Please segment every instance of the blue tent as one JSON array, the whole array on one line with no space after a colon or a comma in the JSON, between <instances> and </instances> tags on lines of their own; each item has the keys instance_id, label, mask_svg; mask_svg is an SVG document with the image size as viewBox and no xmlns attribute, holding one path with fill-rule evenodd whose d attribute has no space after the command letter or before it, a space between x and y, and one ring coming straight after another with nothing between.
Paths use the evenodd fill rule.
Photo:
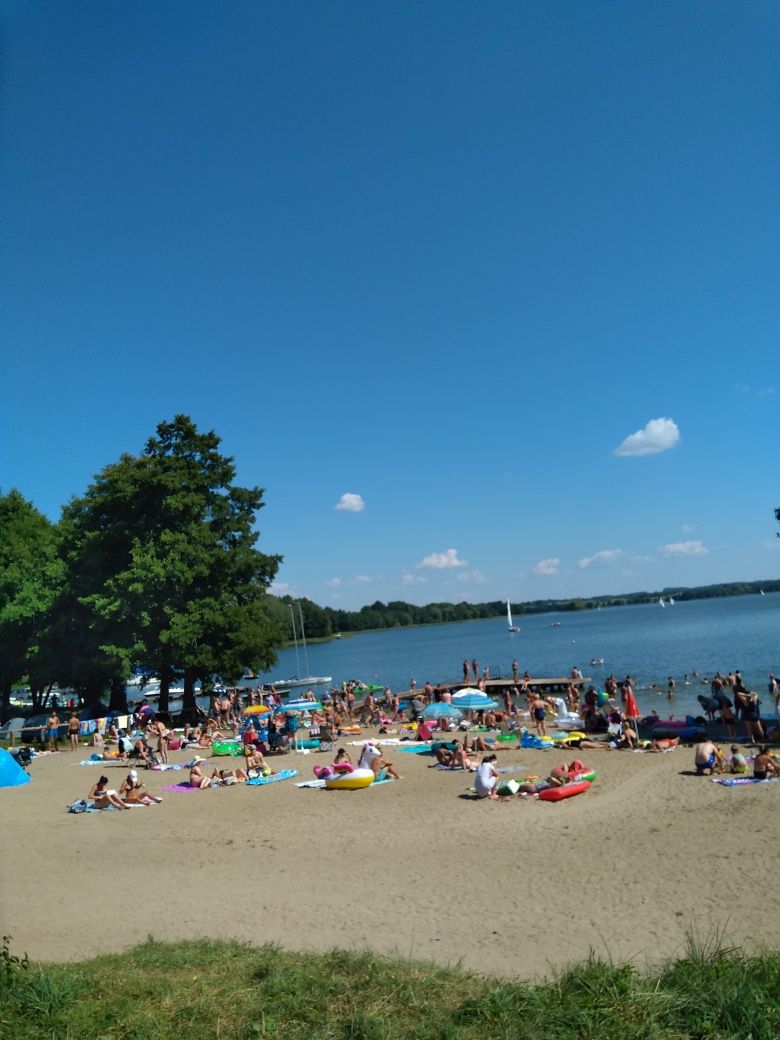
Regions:
<instances>
[{"instance_id":1,"label":"blue tent","mask_svg":"<svg viewBox=\"0 0 780 1040\"><path fill-rule=\"evenodd\" d=\"M5 749L0 749L0 788L21 786L30 782L30 776L17 763L13 757Z\"/></svg>"}]
</instances>

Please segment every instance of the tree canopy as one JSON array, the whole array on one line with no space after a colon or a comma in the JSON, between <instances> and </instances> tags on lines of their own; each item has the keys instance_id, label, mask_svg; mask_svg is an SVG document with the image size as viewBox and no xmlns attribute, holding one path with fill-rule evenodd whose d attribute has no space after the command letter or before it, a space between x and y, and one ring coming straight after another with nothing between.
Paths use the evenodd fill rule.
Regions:
<instances>
[{"instance_id":1,"label":"tree canopy","mask_svg":"<svg viewBox=\"0 0 780 1040\"><path fill-rule=\"evenodd\" d=\"M57 541L54 525L15 489L0 495L0 710L7 715L11 688L29 674L38 650L39 638L43 622L60 586L63 568L57 552Z\"/></svg>"},{"instance_id":2,"label":"tree canopy","mask_svg":"<svg viewBox=\"0 0 780 1040\"><path fill-rule=\"evenodd\" d=\"M50 560L58 566L59 583L49 580L47 598L31 580L13 579L34 548L16 549L19 538L6 540L7 612L11 617L14 602L32 602L24 616L45 617L45 632L35 655L8 667L17 681L26 673L76 688L85 699L98 699L109 687L114 708L125 705L125 683L133 671L161 677L161 710L167 710L168 688L175 677L184 677L186 707L194 707L194 682L237 679L245 668L268 669L275 660L274 649L285 635L273 618L267 591L282 558L257 550L256 514L263 506L263 488L237 486L234 460L220 452L220 438L212 431L201 433L186 414L161 423L139 455L126 454L102 469L85 490L64 508L55 539L52 526L28 505L24 520L30 531L47 532ZM0 651L10 646L10 634L1 634ZM22 507L15 498L11 501L18 514Z\"/></svg>"}]
</instances>

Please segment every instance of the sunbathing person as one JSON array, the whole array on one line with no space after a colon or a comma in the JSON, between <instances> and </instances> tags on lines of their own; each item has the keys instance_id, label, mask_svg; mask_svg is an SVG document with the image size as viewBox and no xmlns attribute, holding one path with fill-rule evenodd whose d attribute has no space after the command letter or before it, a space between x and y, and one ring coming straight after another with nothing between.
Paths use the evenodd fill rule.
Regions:
<instances>
[{"instance_id":1,"label":"sunbathing person","mask_svg":"<svg viewBox=\"0 0 780 1040\"><path fill-rule=\"evenodd\" d=\"M219 770L215 769L211 777L212 786L215 781L221 785L230 786L236 783L245 783L248 779L248 773L239 767L234 770Z\"/></svg>"},{"instance_id":2,"label":"sunbathing person","mask_svg":"<svg viewBox=\"0 0 780 1040\"><path fill-rule=\"evenodd\" d=\"M139 782L136 769L130 771L120 787L119 792L119 796L128 804L141 804L148 805L162 802L161 798L151 795L143 783Z\"/></svg>"},{"instance_id":3,"label":"sunbathing person","mask_svg":"<svg viewBox=\"0 0 780 1040\"><path fill-rule=\"evenodd\" d=\"M105 809L111 806L121 809L125 809L129 808L118 795L116 790L108 789L108 778L105 776L101 776L88 795L88 799L94 801L96 809Z\"/></svg>"},{"instance_id":4,"label":"sunbathing person","mask_svg":"<svg viewBox=\"0 0 780 1040\"><path fill-rule=\"evenodd\" d=\"M365 744L359 760L358 767L371 769L374 772L376 780L382 780L388 777L397 780L403 779L394 768L392 763L385 760L380 749L376 744L370 742Z\"/></svg>"},{"instance_id":5,"label":"sunbathing person","mask_svg":"<svg viewBox=\"0 0 780 1040\"><path fill-rule=\"evenodd\" d=\"M437 764L451 768L459 768L465 771L472 771L477 769L478 763L468 757L467 739L461 743L456 741L454 750L442 745L436 752Z\"/></svg>"},{"instance_id":6,"label":"sunbathing person","mask_svg":"<svg viewBox=\"0 0 780 1040\"><path fill-rule=\"evenodd\" d=\"M485 736L478 734L472 738L471 748L469 745L469 739L468 734L464 739L464 749L468 754L468 751L487 753L494 751L498 749L498 743L495 737Z\"/></svg>"},{"instance_id":7,"label":"sunbathing person","mask_svg":"<svg viewBox=\"0 0 780 1040\"><path fill-rule=\"evenodd\" d=\"M573 738L571 739L563 739L554 741L554 747L561 749L610 750L610 745L602 741L598 741L587 738Z\"/></svg>"},{"instance_id":8,"label":"sunbathing person","mask_svg":"<svg viewBox=\"0 0 780 1040\"><path fill-rule=\"evenodd\" d=\"M542 780L538 781L526 781L520 784L518 791L518 795L527 794L537 794L546 789L563 786L570 781L569 774L564 767L554 767L551 771L549 776Z\"/></svg>"},{"instance_id":9,"label":"sunbathing person","mask_svg":"<svg viewBox=\"0 0 780 1040\"><path fill-rule=\"evenodd\" d=\"M266 772L270 773L270 767L267 766L263 754L260 749L254 746L247 746L244 751L245 755L245 765L248 776L254 771L255 775L262 774Z\"/></svg>"},{"instance_id":10,"label":"sunbathing person","mask_svg":"<svg viewBox=\"0 0 780 1040\"><path fill-rule=\"evenodd\" d=\"M197 756L193 760L190 768L189 785L194 788L204 789L210 786L210 779L201 771L200 764L205 760Z\"/></svg>"}]
</instances>

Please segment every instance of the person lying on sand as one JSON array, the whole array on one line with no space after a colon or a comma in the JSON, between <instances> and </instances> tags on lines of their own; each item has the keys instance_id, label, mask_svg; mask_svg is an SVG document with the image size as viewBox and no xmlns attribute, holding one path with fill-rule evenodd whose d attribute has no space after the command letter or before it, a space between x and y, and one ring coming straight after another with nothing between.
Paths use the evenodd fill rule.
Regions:
<instances>
[{"instance_id":1,"label":"person lying on sand","mask_svg":"<svg viewBox=\"0 0 780 1040\"><path fill-rule=\"evenodd\" d=\"M221 785L228 786L238 783L245 783L248 779L248 773L239 767L234 770L219 770L215 769L211 777L211 781L212 785L216 782Z\"/></svg>"},{"instance_id":2,"label":"person lying on sand","mask_svg":"<svg viewBox=\"0 0 780 1040\"><path fill-rule=\"evenodd\" d=\"M606 742L593 740L586 738L574 738L572 739L565 739L554 741L554 747L562 749L608 750L612 748Z\"/></svg>"},{"instance_id":3,"label":"person lying on sand","mask_svg":"<svg viewBox=\"0 0 780 1040\"><path fill-rule=\"evenodd\" d=\"M121 809L125 809L129 808L118 795L116 790L108 789L108 778L102 775L91 789L87 799L94 801L95 807L99 809L105 809L111 806Z\"/></svg>"},{"instance_id":4,"label":"person lying on sand","mask_svg":"<svg viewBox=\"0 0 780 1040\"><path fill-rule=\"evenodd\" d=\"M526 781L520 784L517 794L519 796L525 794L537 794L549 788L564 786L569 780L569 774L565 767L561 766L557 766L551 770L549 776L540 781Z\"/></svg>"}]
</instances>

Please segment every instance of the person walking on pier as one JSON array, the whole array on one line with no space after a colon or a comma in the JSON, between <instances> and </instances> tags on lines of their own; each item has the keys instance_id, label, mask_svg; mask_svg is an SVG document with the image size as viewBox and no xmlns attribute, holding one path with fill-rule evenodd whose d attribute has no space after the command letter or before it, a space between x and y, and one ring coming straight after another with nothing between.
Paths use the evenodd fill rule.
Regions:
<instances>
[{"instance_id":1,"label":"person walking on pier","mask_svg":"<svg viewBox=\"0 0 780 1040\"><path fill-rule=\"evenodd\" d=\"M512 674L514 683L517 684L519 677L519 664L517 659L514 659L512 663Z\"/></svg>"},{"instance_id":2,"label":"person walking on pier","mask_svg":"<svg viewBox=\"0 0 780 1040\"><path fill-rule=\"evenodd\" d=\"M467 659L464 659L463 664L463 680L464 684L468 684L470 676L469 663Z\"/></svg>"}]
</instances>

